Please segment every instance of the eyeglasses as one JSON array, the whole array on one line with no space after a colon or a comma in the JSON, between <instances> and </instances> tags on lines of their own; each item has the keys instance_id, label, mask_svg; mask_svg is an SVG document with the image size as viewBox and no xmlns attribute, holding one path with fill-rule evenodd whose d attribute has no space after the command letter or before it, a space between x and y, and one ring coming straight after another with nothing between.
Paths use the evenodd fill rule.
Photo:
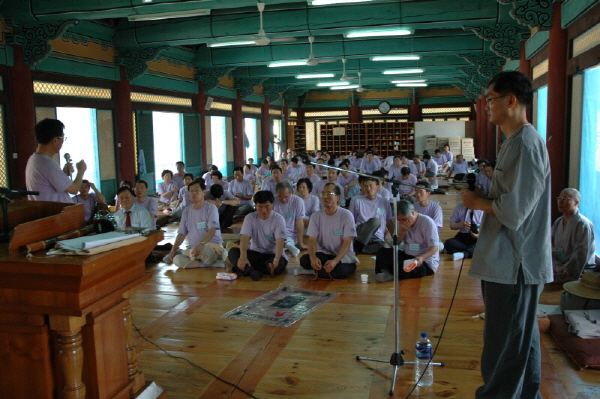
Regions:
<instances>
[{"instance_id":1,"label":"eyeglasses","mask_svg":"<svg viewBox=\"0 0 600 399\"><path fill-rule=\"evenodd\" d=\"M488 105L489 105L492 100L500 98L503 98L509 95L502 95L504 96L500 96L491 98L486 98L485 100Z\"/></svg>"},{"instance_id":2,"label":"eyeglasses","mask_svg":"<svg viewBox=\"0 0 600 399\"><path fill-rule=\"evenodd\" d=\"M557 197L556 200L559 201L568 201L573 200L573 201L576 199L566 197L562 198L564 197Z\"/></svg>"},{"instance_id":3,"label":"eyeglasses","mask_svg":"<svg viewBox=\"0 0 600 399\"><path fill-rule=\"evenodd\" d=\"M57 137L63 140L64 141L62 142L67 141L67 136L60 136L62 137Z\"/></svg>"},{"instance_id":4,"label":"eyeglasses","mask_svg":"<svg viewBox=\"0 0 600 399\"><path fill-rule=\"evenodd\" d=\"M323 192L322 191L321 196L324 196L337 195L335 192Z\"/></svg>"}]
</instances>

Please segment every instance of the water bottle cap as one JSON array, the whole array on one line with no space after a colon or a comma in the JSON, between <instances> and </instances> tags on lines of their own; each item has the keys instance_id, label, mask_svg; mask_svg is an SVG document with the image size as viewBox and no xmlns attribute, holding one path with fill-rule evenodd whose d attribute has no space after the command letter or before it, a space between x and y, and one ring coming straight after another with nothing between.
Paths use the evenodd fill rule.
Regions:
<instances>
[{"instance_id":1,"label":"water bottle cap","mask_svg":"<svg viewBox=\"0 0 600 399\"><path fill-rule=\"evenodd\" d=\"M422 332L421 335L422 338L426 338L427 337L427 333L426 332Z\"/></svg>"}]
</instances>

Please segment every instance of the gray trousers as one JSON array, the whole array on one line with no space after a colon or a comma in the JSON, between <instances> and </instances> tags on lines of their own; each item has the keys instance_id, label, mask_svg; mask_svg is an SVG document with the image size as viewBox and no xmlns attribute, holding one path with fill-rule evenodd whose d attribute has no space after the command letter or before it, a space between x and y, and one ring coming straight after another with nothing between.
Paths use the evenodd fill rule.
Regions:
<instances>
[{"instance_id":1,"label":"gray trousers","mask_svg":"<svg viewBox=\"0 0 600 399\"><path fill-rule=\"evenodd\" d=\"M542 399L539 389L541 378L541 364L539 328L537 322L537 308L539 297L543 289L544 284L532 285L525 284L522 269L520 269L517 284L513 285L482 281L482 290L485 307L484 336L484 343L481 361L481 373L485 384L476 390L476 399L483 399L492 398L499 399Z\"/></svg>"},{"instance_id":2,"label":"gray trousers","mask_svg":"<svg viewBox=\"0 0 600 399\"><path fill-rule=\"evenodd\" d=\"M357 236L354 240L355 249L357 253L374 254L381 248L387 247L384 241L375 236L375 232L380 228L381 224L380 219L376 218L372 218L356 227Z\"/></svg>"}]
</instances>

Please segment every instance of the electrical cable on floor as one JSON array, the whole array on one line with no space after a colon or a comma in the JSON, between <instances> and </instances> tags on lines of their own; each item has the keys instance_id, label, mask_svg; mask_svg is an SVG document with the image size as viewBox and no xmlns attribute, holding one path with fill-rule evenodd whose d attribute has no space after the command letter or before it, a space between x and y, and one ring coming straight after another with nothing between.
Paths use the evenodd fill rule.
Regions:
<instances>
[{"instance_id":1,"label":"electrical cable on floor","mask_svg":"<svg viewBox=\"0 0 600 399\"><path fill-rule=\"evenodd\" d=\"M225 380L222 378L184 357L174 355L170 353L161 347L157 344L151 341L143 335L138 327L134 324L133 326L136 330L142 339L143 339L154 346L167 355L173 358L185 361L194 367L199 369L204 372L216 379L242 392L251 398L258 399L259 398L235 384Z\"/></svg>"},{"instance_id":2,"label":"electrical cable on floor","mask_svg":"<svg viewBox=\"0 0 600 399\"><path fill-rule=\"evenodd\" d=\"M434 359L438 349L452 308L457 292L460 281L461 278L465 260L467 257L467 250L465 250L463 259L462 260L454 291L452 297L447 314L443 323L442 328L437 341L435 349L433 353L426 366L424 367L422 372L415 384L411 390L405 398L406 399L410 397L427 370L428 367L433 367L429 365ZM469 239L467 240L467 247L468 248Z\"/></svg>"}]
</instances>

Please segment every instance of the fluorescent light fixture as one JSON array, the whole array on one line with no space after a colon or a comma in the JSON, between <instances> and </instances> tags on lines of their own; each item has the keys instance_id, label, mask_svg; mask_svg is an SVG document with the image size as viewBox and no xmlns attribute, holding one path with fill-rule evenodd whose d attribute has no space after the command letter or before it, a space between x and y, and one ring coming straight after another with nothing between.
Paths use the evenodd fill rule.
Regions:
<instances>
[{"instance_id":1,"label":"fluorescent light fixture","mask_svg":"<svg viewBox=\"0 0 600 399\"><path fill-rule=\"evenodd\" d=\"M426 83L400 83L395 85L398 87L426 87L429 85Z\"/></svg>"},{"instance_id":2,"label":"fluorescent light fixture","mask_svg":"<svg viewBox=\"0 0 600 399\"><path fill-rule=\"evenodd\" d=\"M368 2L373 0L312 0L312 1L311 5L315 6L320 5L327 5L336 4L349 3Z\"/></svg>"},{"instance_id":3,"label":"fluorescent light fixture","mask_svg":"<svg viewBox=\"0 0 600 399\"><path fill-rule=\"evenodd\" d=\"M301 74L296 76L297 79L304 79L323 78L332 78L336 75L332 73L325 73L317 74L319 73L315 74Z\"/></svg>"},{"instance_id":4,"label":"fluorescent light fixture","mask_svg":"<svg viewBox=\"0 0 600 399\"><path fill-rule=\"evenodd\" d=\"M129 21L149 21L166 19L179 18L184 18L210 15L211 9L199 9L197 10L182 11L160 12L155 13L139 14L129 15L128 18Z\"/></svg>"},{"instance_id":5,"label":"fluorescent light fixture","mask_svg":"<svg viewBox=\"0 0 600 399\"><path fill-rule=\"evenodd\" d=\"M411 35L414 31L407 29L396 29L392 30L374 30L358 32L354 32L343 35L347 38L351 38L374 37L397 36L402 36Z\"/></svg>"},{"instance_id":6,"label":"fluorescent light fixture","mask_svg":"<svg viewBox=\"0 0 600 399\"><path fill-rule=\"evenodd\" d=\"M358 88L359 86L355 84L355 85L342 86L330 87L331 90L350 90Z\"/></svg>"},{"instance_id":7,"label":"fluorescent light fixture","mask_svg":"<svg viewBox=\"0 0 600 399\"><path fill-rule=\"evenodd\" d=\"M341 81L339 82L326 82L318 83L317 86L320 87L342 86L348 86L350 83L346 81Z\"/></svg>"},{"instance_id":8,"label":"fluorescent light fixture","mask_svg":"<svg viewBox=\"0 0 600 399\"><path fill-rule=\"evenodd\" d=\"M421 56L409 55L399 55L397 56L378 56L370 57L371 61L394 61L413 60L420 60Z\"/></svg>"},{"instance_id":9,"label":"fluorescent light fixture","mask_svg":"<svg viewBox=\"0 0 600 399\"><path fill-rule=\"evenodd\" d=\"M234 41L230 42L220 42L210 43L206 45L211 48L217 47L236 46L256 45L255 41Z\"/></svg>"},{"instance_id":10,"label":"fluorescent light fixture","mask_svg":"<svg viewBox=\"0 0 600 399\"><path fill-rule=\"evenodd\" d=\"M411 74L424 73L423 69L417 68L407 68L403 69L385 70L381 73L385 75L396 74Z\"/></svg>"},{"instance_id":11,"label":"fluorescent light fixture","mask_svg":"<svg viewBox=\"0 0 600 399\"><path fill-rule=\"evenodd\" d=\"M267 65L269 68L277 67L294 66L307 65L307 61L305 60L297 60L293 61L279 61L273 62Z\"/></svg>"},{"instance_id":12,"label":"fluorescent light fixture","mask_svg":"<svg viewBox=\"0 0 600 399\"><path fill-rule=\"evenodd\" d=\"M416 79L414 80L395 80L390 82L396 84L407 83L424 83L427 81L424 79Z\"/></svg>"}]
</instances>

